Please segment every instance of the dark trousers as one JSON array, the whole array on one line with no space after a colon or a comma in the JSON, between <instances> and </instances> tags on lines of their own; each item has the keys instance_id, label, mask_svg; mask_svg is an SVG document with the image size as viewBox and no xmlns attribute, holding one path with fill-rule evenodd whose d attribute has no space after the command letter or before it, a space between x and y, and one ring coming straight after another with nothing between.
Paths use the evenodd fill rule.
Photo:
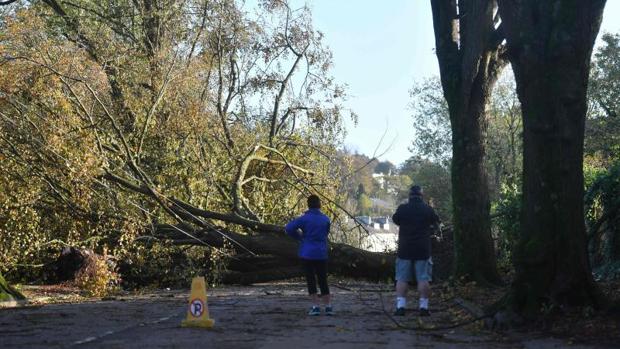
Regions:
<instances>
[{"instance_id":1,"label":"dark trousers","mask_svg":"<svg viewBox=\"0 0 620 349\"><path fill-rule=\"evenodd\" d=\"M317 288L316 284L318 278L318 283L321 291L321 295L327 295L330 293L327 281L327 260L316 260L302 259L302 264L305 272L309 295L317 294Z\"/></svg>"}]
</instances>

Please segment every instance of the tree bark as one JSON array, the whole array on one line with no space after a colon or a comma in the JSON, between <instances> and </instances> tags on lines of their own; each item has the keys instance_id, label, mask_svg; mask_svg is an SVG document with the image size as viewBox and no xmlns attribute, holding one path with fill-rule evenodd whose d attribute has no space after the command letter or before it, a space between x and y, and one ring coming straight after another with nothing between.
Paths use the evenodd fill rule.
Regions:
<instances>
[{"instance_id":1,"label":"tree bark","mask_svg":"<svg viewBox=\"0 0 620 349\"><path fill-rule=\"evenodd\" d=\"M503 56L504 51L501 45L501 31L494 29L495 1L491 0L456 1L452 0L431 0L437 53L440 69L443 90L449 109L451 123L453 152L451 174L452 178L455 255L455 276L464 277L486 283L500 283L490 226L490 205L487 172L484 164L486 135L486 108L490 94L500 72L506 62Z\"/></svg>"},{"instance_id":2,"label":"tree bark","mask_svg":"<svg viewBox=\"0 0 620 349\"><path fill-rule=\"evenodd\" d=\"M477 101L469 107L477 110L468 110L460 115L452 117L453 141L453 156L451 168L455 239L455 275L467 277L478 281L496 283L500 280L496 267L496 260L491 232L490 217L490 202L487 172L484 165L485 151L485 121L484 102Z\"/></svg>"},{"instance_id":3,"label":"tree bark","mask_svg":"<svg viewBox=\"0 0 620 349\"><path fill-rule=\"evenodd\" d=\"M538 313L542 305L548 303L578 305L599 303L599 293L592 277L588 256L584 217L583 145L586 110L586 95L591 52L601 21L605 0L577 0L519 1L499 0L499 7L505 29L510 59L515 75L518 95L522 105L523 125L523 196L520 238L515 256L516 279L513 285L513 305L517 311L532 315Z\"/></svg>"},{"instance_id":4,"label":"tree bark","mask_svg":"<svg viewBox=\"0 0 620 349\"><path fill-rule=\"evenodd\" d=\"M159 225L155 234L160 237L170 239L179 245L195 245L202 246L206 245L220 247L227 241L238 253L250 253L257 256L262 255L270 255L277 256L283 263L279 266L285 269L298 263L298 243L293 239L285 236L283 227L280 235L257 230L255 235L246 235L219 228L215 229L205 229L188 232L198 239L193 239L178 230L182 229L187 232L190 227L182 227L167 225ZM394 270L395 256L391 254L371 252L340 243L329 243L329 272L335 274L355 278L362 278L374 281L385 281L394 278ZM247 269L239 268L243 271L252 272L253 268L249 267ZM279 276L270 280L276 280L283 278ZM275 265L267 269L276 270ZM268 281L264 276L261 280Z\"/></svg>"}]
</instances>

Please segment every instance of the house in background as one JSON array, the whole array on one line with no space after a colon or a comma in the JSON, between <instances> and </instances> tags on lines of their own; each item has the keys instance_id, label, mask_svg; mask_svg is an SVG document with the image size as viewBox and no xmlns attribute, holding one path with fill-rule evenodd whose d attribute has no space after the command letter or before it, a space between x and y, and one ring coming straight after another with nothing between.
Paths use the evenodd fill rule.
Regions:
<instances>
[{"instance_id":1,"label":"house in background","mask_svg":"<svg viewBox=\"0 0 620 349\"><path fill-rule=\"evenodd\" d=\"M372 224L372 218L369 216L357 216L354 218L357 223L369 226Z\"/></svg>"},{"instance_id":2,"label":"house in background","mask_svg":"<svg viewBox=\"0 0 620 349\"><path fill-rule=\"evenodd\" d=\"M373 173L372 176L373 178L378 184L381 189L385 189L386 179L385 180L385 175L382 173Z\"/></svg>"},{"instance_id":3,"label":"house in background","mask_svg":"<svg viewBox=\"0 0 620 349\"><path fill-rule=\"evenodd\" d=\"M367 226L367 227L379 230L390 230L389 217L382 216L382 217L359 216L355 216L355 221L360 224Z\"/></svg>"},{"instance_id":4,"label":"house in background","mask_svg":"<svg viewBox=\"0 0 620 349\"><path fill-rule=\"evenodd\" d=\"M374 173L372 174L372 178L376 181L380 189L384 190L388 193L392 195L396 195L398 193L398 189L393 182L393 181L394 180L390 181L390 177L392 177L392 173L390 170L387 174L381 173Z\"/></svg>"},{"instance_id":5,"label":"house in background","mask_svg":"<svg viewBox=\"0 0 620 349\"><path fill-rule=\"evenodd\" d=\"M375 217L373 221L379 224L379 229L386 230L390 230L389 217Z\"/></svg>"}]
</instances>

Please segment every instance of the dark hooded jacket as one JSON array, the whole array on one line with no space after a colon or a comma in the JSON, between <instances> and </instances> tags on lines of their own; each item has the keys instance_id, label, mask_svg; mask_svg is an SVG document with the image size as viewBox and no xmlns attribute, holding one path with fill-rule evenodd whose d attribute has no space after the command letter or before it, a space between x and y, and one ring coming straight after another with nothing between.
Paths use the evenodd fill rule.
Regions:
<instances>
[{"instance_id":1,"label":"dark hooded jacket","mask_svg":"<svg viewBox=\"0 0 620 349\"><path fill-rule=\"evenodd\" d=\"M393 222L399 226L398 249L397 254L399 258L411 260L424 260L429 258L431 254L431 244L430 237L432 230L432 226L439 223L439 218L431 207L424 203L421 196L411 196L408 202L399 206L392 218Z\"/></svg>"}]
</instances>

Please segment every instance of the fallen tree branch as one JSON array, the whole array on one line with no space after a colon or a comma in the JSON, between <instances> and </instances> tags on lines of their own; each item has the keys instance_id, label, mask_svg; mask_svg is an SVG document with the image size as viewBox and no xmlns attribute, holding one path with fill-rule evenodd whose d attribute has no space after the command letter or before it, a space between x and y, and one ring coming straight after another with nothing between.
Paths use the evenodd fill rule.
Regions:
<instances>
[{"instance_id":1,"label":"fallen tree branch","mask_svg":"<svg viewBox=\"0 0 620 349\"><path fill-rule=\"evenodd\" d=\"M335 243L329 243L329 269L330 273L356 278L362 278L377 281L384 281L393 277L394 270L395 256L390 254L365 251L345 244ZM218 247L223 246L226 238L239 242L232 247L239 252L247 252L238 247L241 245L259 255L272 255L296 263L298 246L296 241L282 235L264 232L254 235L245 235L220 228L221 235L211 230L206 229L190 232L203 242ZM158 225L154 236L170 239L175 245L200 245L201 243L193 239L189 239L177 231L171 225ZM291 264L280 266L285 268Z\"/></svg>"}]
</instances>

